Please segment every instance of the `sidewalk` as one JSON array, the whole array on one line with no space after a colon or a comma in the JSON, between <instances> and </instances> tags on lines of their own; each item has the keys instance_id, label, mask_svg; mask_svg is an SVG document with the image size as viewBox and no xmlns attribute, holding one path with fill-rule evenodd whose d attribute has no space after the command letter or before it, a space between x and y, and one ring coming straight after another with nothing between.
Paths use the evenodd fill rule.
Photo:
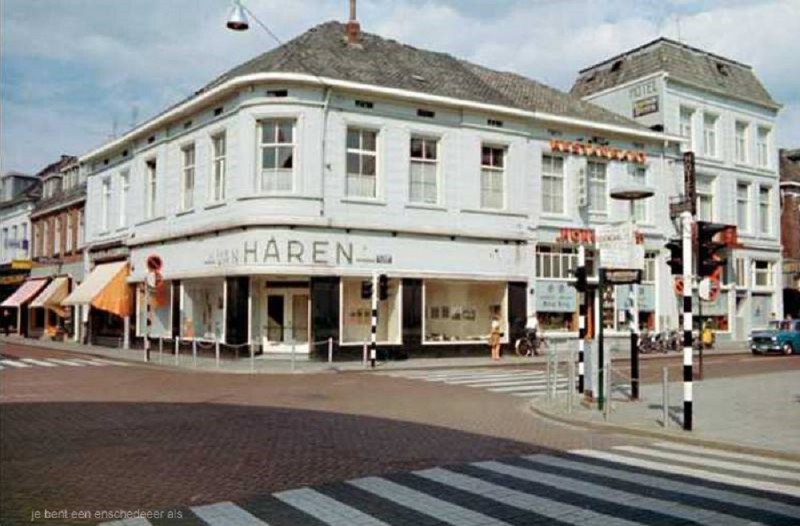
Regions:
<instances>
[{"instance_id":1,"label":"sidewalk","mask_svg":"<svg viewBox=\"0 0 800 526\"><path fill-rule=\"evenodd\" d=\"M510 367L546 363L546 356L522 357L506 354L501 361L491 361L487 347L486 356L466 357L423 357L377 363L376 369L367 368L361 360L332 362L311 360L299 353L294 361L288 355L257 355L252 361L247 355L236 360L223 356L218 365L215 357L206 354L193 358L191 350L182 349L176 361L173 348L166 344L162 354L155 343L152 350L149 365L199 371L241 374L274 374L352 372L428 369ZM0 336L0 351L5 343L77 353L144 364L144 352L140 349L125 349L85 345L68 342L59 342L30 339L13 336ZM565 354L577 348L577 340L558 340L554 347L559 354ZM615 360L625 360L630 356L627 346L611 344L610 351ZM706 356L750 352L743 347L728 347L704 352ZM641 355L641 360L660 359L674 357L680 353Z\"/></svg>"},{"instance_id":2,"label":"sidewalk","mask_svg":"<svg viewBox=\"0 0 800 526\"><path fill-rule=\"evenodd\" d=\"M568 411L566 396L562 391L557 399L548 402L545 398L534 400L531 407L535 413L566 423L585 427L630 433L651 437L685 441L726 447L743 451L753 450L766 451L789 458L800 459L800 371L790 371L699 381L693 382L693 432L682 430L683 414L683 382L669 383L669 415L667 428L663 427L663 389L661 384L642 385L641 400L637 402L628 401L627 387L613 390L611 408L608 419L594 406L578 402L578 394L575 399L572 413Z\"/></svg>"}]
</instances>

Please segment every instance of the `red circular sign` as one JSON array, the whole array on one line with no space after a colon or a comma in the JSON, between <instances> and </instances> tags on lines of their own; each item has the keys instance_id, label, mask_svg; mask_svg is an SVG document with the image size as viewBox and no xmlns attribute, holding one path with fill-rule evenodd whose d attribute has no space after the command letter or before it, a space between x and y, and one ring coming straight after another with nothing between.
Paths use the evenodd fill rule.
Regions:
<instances>
[{"instance_id":1,"label":"red circular sign","mask_svg":"<svg viewBox=\"0 0 800 526\"><path fill-rule=\"evenodd\" d=\"M146 261L146 266L150 272L159 272L163 265L162 259L157 255L153 254L148 257Z\"/></svg>"}]
</instances>

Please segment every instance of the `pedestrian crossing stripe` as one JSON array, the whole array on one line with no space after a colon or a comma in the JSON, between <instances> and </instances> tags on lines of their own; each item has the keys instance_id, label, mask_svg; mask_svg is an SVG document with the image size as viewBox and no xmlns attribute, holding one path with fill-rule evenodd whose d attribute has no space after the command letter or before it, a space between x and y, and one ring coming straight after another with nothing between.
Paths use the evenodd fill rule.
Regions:
<instances>
[{"instance_id":1,"label":"pedestrian crossing stripe","mask_svg":"<svg viewBox=\"0 0 800 526\"><path fill-rule=\"evenodd\" d=\"M388 371L377 373L382 376L412 380L440 383L450 385L484 389L489 392L505 394L520 397L544 396L547 391L548 380L544 371L538 370L516 368L512 369L484 368L486 369L461 369L422 371ZM554 386L559 390L567 389L569 381L566 376L560 375L555 378Z\"/></svg>"},{"instance_id":2,"label":"pedestrian crossing stripe","mask_svg":"<svg viewBox=\"0 0 800 526\"><path fill-rule=\"evenodd\" d=\"M115 366L126 366L129 364L98 358L93 358L89 359L79 358L62 359L56 358L2 358L0 361L0 370L9 369L21 369L50 368L62 366L75 367L86 367L90 368L94 367Z\"/></svg>"},{"instance_id":3,"label":"pedestrian crossing stripe","mask_svg":"<svg viewBox=\"0 0 800 526\"><path fill-rule=\"evenodd\" d=\"M186 523L218 526L245 524L280 526L285 524L376 525L431 523L504 526L508 524L554 523L579 525L594 524L636 525L641 524L722 524L733 526L749 524L800 524L800 463L761 456L666 442L640 446L619 446L606 450L578 450L557 454L541 454L425 469L403 474L365 477L342 482L282 491L240 504L229 501L185 508ZM135 523L128 521L107 522L102 524L117 526L152 524L143 519Z\"/></svg>"}]
</instances>

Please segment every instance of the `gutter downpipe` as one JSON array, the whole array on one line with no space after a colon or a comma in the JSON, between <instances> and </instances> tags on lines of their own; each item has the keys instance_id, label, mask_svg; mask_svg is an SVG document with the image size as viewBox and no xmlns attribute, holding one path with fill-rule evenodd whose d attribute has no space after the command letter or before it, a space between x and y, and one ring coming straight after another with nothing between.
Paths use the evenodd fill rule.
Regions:
<instances>
[{"instance_id":1,"label":"gutter downpipe","mask_svg":"<svg viewBox=\"0 0 800 526\"><path fill-rule=\"evenodd\" d=\"M327 128L329 107L332 90L331 86L325 85L324 91L325 91L323 107L322 126L321 149L321 173L322 207L320 211L320 216L325 217L326 213L326 194L325 190L326 180L326 158Z\"/></svg>"}]
</instances>

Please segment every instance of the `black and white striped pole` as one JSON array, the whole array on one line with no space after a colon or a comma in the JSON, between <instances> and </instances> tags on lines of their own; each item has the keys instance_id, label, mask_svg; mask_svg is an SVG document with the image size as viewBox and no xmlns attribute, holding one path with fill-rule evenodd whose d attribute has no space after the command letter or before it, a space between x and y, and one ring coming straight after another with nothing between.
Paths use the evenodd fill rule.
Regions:
<instances>
[{"instance_id":1,"label":"black and white striped pole","mask_svg":"<svg viewBox=\"0 0 800 526\"><path fill-rule=\"evenodd\" d=\"M146 318L145 323L144 346L145 353L144 359L145 363L150 361L150 346L149 335L151 334L152 326L152 318L151 293L149 284L146 280L145 285L145 292Z\"/></svg>"},{"instance_id":2,"label":"black and white striped pole","mask_svg":"<svg viewBox=\"0 0 800 526\"><path fill-rule=\"evenodd\" d=\"M585 385L584 372L586 329L586 315L587 311L586 290L578 292L579 305L578 346L578 384L577 388L579 393L583 393ZM579 275L585 275L586 269L585 245L578 245L578 268Z\"/></svg>"},{"instance_id":3,"label":"black and white striped pole","mask_svg":"<svg viewBox=\"0 0 800 526\"><path fill-rule=\"evenodd\" d=\"M373 271L372 278L371 311L371 324L370 357L370 363L372 369L376 366L376 342L378 313L378 274Z\"/></svg>"},{"instance_id":4,"label":"black and white striped pole","mask_svg":"<svg viewBox=\"0 0 800 526\"><path fill-rule=\"evenodd\" d=\"M692 224L693 220L691 212L685 210L681 215L683 267L683 369L684 391L684 417L683 428L688 431L692 431L693 403L693 363L693 340L692 336L693 328L692 303L693 282L692 277Z\"/></svg>"}]
</instances>

